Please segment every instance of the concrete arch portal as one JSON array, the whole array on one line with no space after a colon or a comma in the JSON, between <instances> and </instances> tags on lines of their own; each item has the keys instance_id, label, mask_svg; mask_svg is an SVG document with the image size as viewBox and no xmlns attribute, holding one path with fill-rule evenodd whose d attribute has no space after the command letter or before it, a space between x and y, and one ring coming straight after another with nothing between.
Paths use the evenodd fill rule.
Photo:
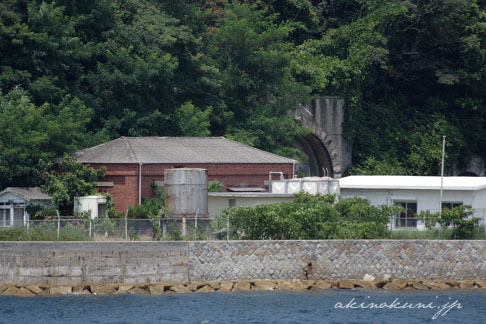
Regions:
<instances>
[{"instance_id":1,"label":"concrete arch portal","mask_svg":"<svg viewBox=\"0 0 486 324\"><path fill-rule=\"evenodd\" d=\"M342 125L344 118L344 99L340 97L321 97L323 98L314 99L307 105L299 105L294 113L294 118L299 121L304 128L312 129L312 134L296 138L295 142L295 146L307 157L307 161L303 161L297 165L297 169L302 168L304 172L305 176L327 176L337 178L341 178L343 171L351 164L351 157L350 150L342 132Z\"/></svg>"},{"instance_id":2,"label":"concrete arch portal","mask_svg":"<svg viewBox=\"0 0 486 324\"><path fill-rule=\"evenodd\" d=\"M481 157L477 155L472 155L469 159L464 165L460 166L457 163L453 166L452 175L457 176L471 176L475 177L479 176L482 177L486 176L486 161Z\"/></svg>"},{"instance_id":3,"label":"concrete arch portal","mask_svg":"<svg viewBox=\"0 0 486 324\"><path fill-rule=\"evenodd\" d=\"M306 136L300 136L296 138L295 143L296 147L302 152L306 155L307 159L304 164L298 165L304 169L304 174L307 176L319 176L321 177L326 176L333 177L335 176L334 171L332 160L329 154L328 150L323 144L319 138L314 134L310 134Z\"/></svg>"}]
</instances>

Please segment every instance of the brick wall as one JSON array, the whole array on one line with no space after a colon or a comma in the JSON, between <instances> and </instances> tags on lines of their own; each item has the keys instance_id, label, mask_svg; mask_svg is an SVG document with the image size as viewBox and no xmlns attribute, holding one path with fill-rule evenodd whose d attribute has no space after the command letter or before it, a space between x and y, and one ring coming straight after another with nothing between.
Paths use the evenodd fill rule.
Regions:
<instances>
[{"instance_id":1,"label":"brick wall","mask_svg":"<svg viewBox=\"0 0 486 324\"><path fill-rule=\"evenodd\" d=\"M93 164L92 167L97 168L104 166L107 168L104 181L113 181L113 187L107 187L97 188L97 191L106 192L110 193L114 200L116 210L124 212L130 206L135 206L138 202L138 186L139 168L138 164L111 164L101 165Z\"/></svg>"},{"instance_id":2,"label":"brick wall","mask_svg":"<svg viewBox=\"0 0 486 324\"><path fill-rule=\"evenodd\" d=\"M208 170L208 180L210 181L215 179L222 180L226 191L228 187L235 186L256 186L261 188L265 188L264 181L268 180L269 171L283 171L285 179L292 178L293 164L261 164L146 164L142 165L142 197L151 198L155 195L151 186L153 181L164 181L164 170L175 166L191 168L202 168ZM117 211L125 211L128 207L138 203L139 189L138 190L139 164L110 164L102 165L92 164L93 167L98 168L105 165L107 169L104 181L113 181L114 187L97 188L98 191L106 191L112 195L115 203L115 207Z\"/></svg>"}]
</instances>

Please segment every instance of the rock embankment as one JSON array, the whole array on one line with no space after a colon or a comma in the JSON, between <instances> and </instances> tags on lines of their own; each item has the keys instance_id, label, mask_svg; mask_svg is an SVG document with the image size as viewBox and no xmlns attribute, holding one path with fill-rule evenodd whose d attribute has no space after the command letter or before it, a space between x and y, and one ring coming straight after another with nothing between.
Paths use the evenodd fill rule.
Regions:
<instances>
[{"instance_id":1,"label":"rock embankment","mask_svg":"<svg viewBox=\"0 0 486 324\"><path fill-rule=\"evenodd\" d=\"M334 289L371 289L410 290L445 289L459 289L486 288L486 281L476 281L472 280L456 281L434 280L341 280L334 281L321 280L240 280L236 281L204 282L170 283L126 284L87 285L71 286L25 285L10 283L0 284L0 296L14 296L23 297L46 296L75 295L97 295L120 294L140 294L163 295L197 292L234 292L255 290L296 291Z\"/></svg>"}]
</instances>

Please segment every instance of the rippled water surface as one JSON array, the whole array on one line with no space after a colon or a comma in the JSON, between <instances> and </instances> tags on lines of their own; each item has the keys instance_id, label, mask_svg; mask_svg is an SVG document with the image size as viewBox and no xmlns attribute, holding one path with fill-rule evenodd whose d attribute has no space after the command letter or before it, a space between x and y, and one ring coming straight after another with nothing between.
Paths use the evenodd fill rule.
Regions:
<instances>
[{"instance_id":1,"label":"rippled water surface","mask_svg":"<svg viewBox=\"0 0 486 324\"><path fill-rule=\"evenodd\" d=\"M19 298L13 297L0 297L0 323L11 324L24 323L108 323L112 324L141 323L303 323L486 323L486 291L477 290L461 291L403 291L393 292L381 290L371 291L354 290L348 291L332 289L319 292L292 293L276 292L206 293L161 296L139 295L83 296ZM363 309L351 309L345 305L358 307L361 302L365 307L371 303L383 306L392 304L395 300L394 308L407 303L412 306L420 303L439 308L405 309L401 308ZM462 308L455 306L442 316L447 308L446 303L452 304L456 299ZM441 307L445 307L437 318L432 319Z\"/></svg>"}]
</instances>

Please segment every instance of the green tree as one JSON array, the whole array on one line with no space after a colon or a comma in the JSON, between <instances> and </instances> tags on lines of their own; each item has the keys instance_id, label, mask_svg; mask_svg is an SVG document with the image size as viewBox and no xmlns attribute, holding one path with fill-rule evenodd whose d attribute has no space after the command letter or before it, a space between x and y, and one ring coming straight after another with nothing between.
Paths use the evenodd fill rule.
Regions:
<instances>
[{"instance_id":1,"label":"green tree","mask_svg":"<svg viewBox=\"0 0 486 324\"><path fill-rule=\"evenodd\" d=\"M478 226L480 218L472 217L473 213L470 205L460 205L462 206L457 206L451 209L447 208L442 209L441 217L436 213L428 215L430 219L427 224L429 228L434 226L438 223L441 228L446 229L451 227L453 230L453 239L473 239L475 230L479 227Z\"/></svg>"},{"instance_id":2,"label":"green tree","mask_svg":"<svg viewBox=\"0 0 486 324\"><path fill-rule=\"evenodd\" d=\"M368 239L385 238L388 232L387 224L398 209L397 207L383 206L376 207L370 205L369 201L358 198L341 200L335 204L336 197L331 195L313 195L302 193L296 195L292 202L288 202L250 207L233 207L226 210L222 216L222 220L229 216L231 226L235 229L234 237L242 239Z\"/></svg>"},{"instance_id":3,"label":"green tree","mask_svg":"<svg viewBox=\"0 0 486 324\"><path fill-rule=\"evenodd\" d=\"M94 98L92 105L97 114L96 124L107 129L112 138L120 135L139 136L162 135L183 135L176 119L178 110L187 108L187 103L191 102L207 114L211 114L210 106L219 106L218 100L213 100L217 92L217 82L212 81L211 68L204 65L200 41L189 28L176 19L163 12L163 6L151 1L115 2L116 21L113 28L105 33L106 41L100 44L103 52L103 59L98 61L95 69L86 76Z\"/></svg>"},{"instance_id":4,"label":"green tree","mask_svg":"<svg viewBox=\"0 0 486 324\"><path fill-rule=\"evenodd\" d=\"M225 16L219 20L215 28L208 36L207 51L214 65L218 68L222 85L222 93L227 109L219 118L222 123L214 127L216 132L226 134L231 138L265 150L287 155L295 153L292 145L293 137L304 132L288 113L298 103L308 100L308 88L294 80L290 67L293 45L288 40L289 34L293 29L292 25L284 22L278 23L276 14L270 14L256 4L246 4L234 3L225 7Z\"/></svg>"},{"instance_id":5,"label":"green tree","mask_svg":"<svg viewBox=\"0 0 486 324\"><path fill-rule=\"evenodd\" d=\"M211 1L93 0L83 1L5 0L0 2L0 78L2 126L0 133L0 186L36 184L34 176L38 159L51 160L70 152L120 136L225 136L265 150L288 156L297 154L292 142L296 136L307 134L288 113L298 104L307 102L311 96L338 95L346 99L344 130L353 152L351 173L437 175L441 135L448 135L446 172L454 165L465 164L474 154L486 158L486 104L485 100L486 18L484 0L429 1L343 0L324 1L302 0ZM39 124L35 125L9 107L21 107ZM18 102L20 97L29 98L29 109ZM25 141L17 135L16 128L27 134Z\"/></svg>"},{"instance_id":6,"label":"green tree","mask_svg":"<svg viewBox=\"0 0 486 324\"><path fill-rule=\"evenodd\" d=\"M437 153L440 148L441 135L448 135L448 167L457 162L466 161L473 154L484 156L484 150L478 143L479 138L485 139L483 129L486 107L476 91L484 88L484 44L486 44L484 4L474 0L448 1L392 1L371 0L367 1L337 1L328 8L328 15L320 15L320 23L326 26L319 37L311 37L296 48L293 69L297 79L311 86L314 93L340 95L346 98L345 133L352 145L354 167L351 172L407 174L436 175L439 167Z\"/></svg>"},{"instance_id":7,"label":"green tree","mask_svg":"<svg viewBox=\"0 0 486 324\"><path fill-rule=\"evenodd\" d=\"M41 182L34 171L38 169L40 160L49 161L66 152L71 152L87 145L93 144L104 138L102 133L94 134L88 132L87 128L92 116L92 110L88 109L78 98L67 98L56 105L46 103L40 106L36 106L24 89L16 88L3 97L0 93L0 188L8 185L25 186L37 185Z\"/></svg>"},{"instance_id":8,"label":"green tree","mask_svg":"<svg viewBox=\"0 0 486 324\"><path fill-rule=\"evenodd\" d=\"M191 102L187 102L176 110L175 115L175 120L180 129L181 135L190 136L208 136L211 134L209 129L210 123L210 116L212 111L212 107L208 107L205 111L200 111L202 110L195 106Z\"/></svg>"},{"instance_id":9,"label":"green tree","mask_svg":"<svg viewBox=\"0 0 486 324\"><path fill-rule=\"evenodd\" d=\"M103 178L106 168L104 167L96 169L78 162L73 158L65 154L64 157L57 165L57 172L53 170L51 162L45 162L41 161L42 167L41 177L44 183L41 187L52 196L53 203L57 205L61 213L72 216L75 197L78 197L95 194L97 182Z\"/></svg>"}]
</instances>

